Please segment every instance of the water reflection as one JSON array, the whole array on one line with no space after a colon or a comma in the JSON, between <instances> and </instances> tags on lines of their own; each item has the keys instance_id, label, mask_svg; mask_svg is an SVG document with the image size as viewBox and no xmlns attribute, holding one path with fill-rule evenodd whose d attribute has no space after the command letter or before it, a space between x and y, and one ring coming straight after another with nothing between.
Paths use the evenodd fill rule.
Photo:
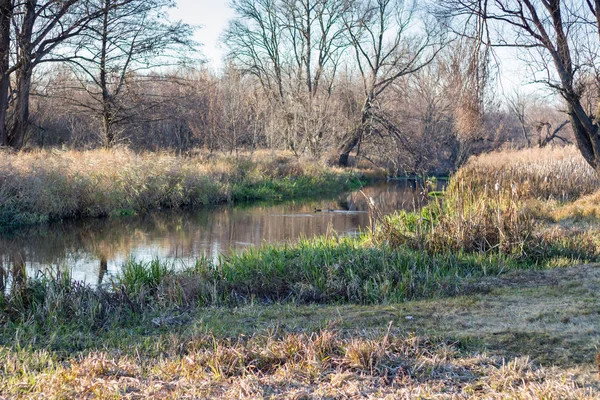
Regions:
<instances>
[{"instance_id":1,"label":"water reflection","mask_svg":"<svg viewBox=\"0 0 600 400\"><path fill-rule=\"evenodd\" d=\"M25 274L35 274L48 269L57 270L71 269L74 279L93 284L100 284L118 273L120 267L127 258L133 257L139 260L149 260L154 258L173 259L191 263L198 257L204 255L214 260L230 251L260 245L265 242L279 242L325 234L329 228L343 234L354 234L370 226L365 196L370 197L385 212L401 209L413 209L419 207L423 199L421 188L408 180L389 184L381 184L364 189L364 194L356 192L334 199L300 203L288 203L277 205L262 205L247 207L223 207L193 211L163 212L149 214L142 217L77 221L49 224L22 229L7 236L0 236L0 291L5 289L9 270L12 282L18 283L24 279Z\"/></svg>"}]
</instances>

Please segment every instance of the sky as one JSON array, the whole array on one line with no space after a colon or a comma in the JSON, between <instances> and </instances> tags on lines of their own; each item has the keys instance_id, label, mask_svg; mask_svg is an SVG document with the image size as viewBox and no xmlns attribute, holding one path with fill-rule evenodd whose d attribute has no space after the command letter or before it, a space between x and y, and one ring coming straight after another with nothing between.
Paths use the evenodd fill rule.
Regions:
<instances>
[{"instance_id":1,"label":"sky","mask_svg":"<svg viewBox=\"0 0 600 400\"><path fill-rule=\"evenodd\" d=\"M223 51L218 42L220 34L227 25L227 22L233 17L233 13L229 6L229 0L177 0L177 8L172 9L168 12L172 20L180 20L191 25L200 25L202 29L196 30L195 40L203 44L202 51L213 67L217 68L222 65Z\"/></svg>"},{"instance_id":2,"label":"sky","mask_svg":"<svg viewBox=\"0 0 600 400\"><path fill-rule=\"evenodd\" d=\"M224 54L224 50L219 42L219 37L227 25L228 21L233 18L233 12L229 5L231 0L177 0L177 7L169 11L170 19L175 20L180 20L191 25L202 26L196 31L195 40L203 44L201 50L209 62L209 66L215 70L219 70L223 65L222 61ZM530 80L529 72L513 55L506 51L499 51L501 62L501 69L500 92L509 93L518 90L526 93L539 90L539 86L533 85L523 85L523 82Z\"/></svg>"}]
</instances>

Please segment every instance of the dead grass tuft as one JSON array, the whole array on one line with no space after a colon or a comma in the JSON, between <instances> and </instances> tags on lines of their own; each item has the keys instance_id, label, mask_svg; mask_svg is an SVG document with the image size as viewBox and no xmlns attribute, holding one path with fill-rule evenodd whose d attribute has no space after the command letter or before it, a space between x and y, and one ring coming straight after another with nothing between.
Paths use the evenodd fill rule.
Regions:
<instances>
[{"instance_id":1,"label":"dead grass tuft","mask_svg":"<svg viewBox=\"0 0 600 400\"><path fill-rule=\"evenodd\" d=\"M0 378L0 394L9 398L174 398L188 397L246 399L266 398L289 399L312 398L401 398L428 397L462 399L473 398L510 398L533 399L541 398L586 399L597 398L593 387L580 384L575 379L556 370L538 367L525 358L518 358L507 361L482 354L462 354L453 344L397 334L393 329L382 335L376 331L364 332L349 337L336 331L324 330L316 333L289 333L281 336L267 335L219 340L209 336L196 337L179 344L180 352L156 358L142 356L132 357L99 351L60 362L54 358L46 368L31 368L34 359L53 357L43 351L23 357L22 351L1 350L2 366Z\"/></svg>"}]
</instances>

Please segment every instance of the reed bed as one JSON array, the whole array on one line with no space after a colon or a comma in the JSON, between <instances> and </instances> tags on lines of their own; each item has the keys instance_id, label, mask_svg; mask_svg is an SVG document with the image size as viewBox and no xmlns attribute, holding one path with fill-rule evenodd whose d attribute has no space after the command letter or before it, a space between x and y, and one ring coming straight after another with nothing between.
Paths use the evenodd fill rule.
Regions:
<instances>
[{"instance_id":1,"label":"reed bed","mask_svg":"<svg viewBox=\"0 0 600 400\"><path fill-rule=\"evenodd\" d=\"M546 263L550 259L562 259L562 264L575 264L580 262L600 260L600 237L592 230L579 226L566 226L546 223L539 220L540 213L546 221L549 215L538 211L532 211L533 207L524 194L512 189L474 187L472 182L464 182L462 176L459 181L451 180L451 185L442 198L434 199L418 212L401 211L387 216L374 212L377 221L376 228L372 233L373 243L399 248L406 247L433 255L454 255L463 253L477 255L498 255L523 264L525 268ZM536 201L536 205L551 208L544 203Z\"/></svg>"},{"instance_id":2,"label":"reed bed","mask_svg":"<svg viewBox=\"0 0 600 400\"><path fill-rule=\"evenodd\" d=\"M566 147L499 152L474 157L450 179L449 185L441 197L432 198L429 204L418 212L400 212L387 216L381 215L374 206L373 214L378 223L373 235L374 241L394 246L405 246L435 254L444 254L460 252L475 253L499 253L520 260L535 264L549 254L560 255L568 259L597 259L600 254L600 238L592 230L580 225L558 225L552 223L566 219L597 218L600 214L598 203L600 196L600 177L584 160L575 147Z\"/></svg>"},{"instance_id":3,"label":"reed bed","mask_svg":"<svg viewBox=\"0 0 600 400\"><path fill-rule=\"evenodd\" d=\"M29 153L0 152L0 227L42 222L67 218L96 217L142 213L150 209L175 208L254 200L276 200L335 192L361 185L357 178L363 174L313 164L309 161L299 161L290 154L262 152L237 156L199 154L182 156L166 153L135 153L126 149L109 150L75 151L40 151Z\"/></svg>"},{"instance_id":4,"label":"reed bed","mask_svg":"<svg viewBox=\"0 0 600 400\"><path fill-rule=\"evenodd\" d=\"M542 200L572 201L582 196L593 193L600 189L600 175L587 164L575 146L564 147L518 150L508 150L486 154L470 159L468 163L456 173L454 181L456 185L463 185L467 182L471 189L484 192L498 189L518 192L522 199L528 198Z\"/></svg>"}]
</instances>

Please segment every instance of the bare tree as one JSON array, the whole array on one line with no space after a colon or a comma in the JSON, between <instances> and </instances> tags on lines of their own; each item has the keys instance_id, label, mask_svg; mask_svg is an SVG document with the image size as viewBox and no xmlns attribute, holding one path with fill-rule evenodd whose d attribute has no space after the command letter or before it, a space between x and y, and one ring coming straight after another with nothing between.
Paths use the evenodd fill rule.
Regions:
<instances>
[{"instance_id":1,"label":"bare tree","mask_svg":"<svg viewBox=\"0 0 600 400\"><path fill-rule=\"evenodd\" d=\"M515 90L511 96L506 96L507 104L510 110L515 116L519 123L523 139L527 142L527 147L531 147L531 142L529 128L528 123L526 119L526 107L527 103L526 99L522 93L517 90Z\"/></svg>"},{"instance_id":2,"label":"bare tree","mask_svg":"<svg viewBox=\"0 0 600 400\"><path fill-rule=\"evenodd\" d=\"M328 71L330 78L334 77L339 58L348 45L343 22L343 17L351 3L346 0L282 0L282 20L285 28L285 35L290 44L295 66L297 84L304 83L306 93L311 97L318 93L321 81Z\"/></svg>"},{"instance_id":3,"label":"bare tree","mask_svg":"<svg viewBox=\"0 0 600 400\"><path fill-rule=\"evenodd\" d=\"M435 24L422 24L418 27L416 2L406 3L401 0L367 0L365 1L356 1L346 17L345 23L363 85L364 97L360 120L352 130L347 133L339 147L339 166L347 166L349 162L349 155L365 136L375 131L393 133L399 140L403 140L402 134L397 127L390 123L384 114L378 111L377 100L389 87L401 77L415 73L431 62L442 47L443 36L436 29Z\"/></svg>"},{"instance_id":4,"label":"bare tree","mask_svg":"<svg viewBox=\"0 0 600 400\"><path fill-rule=\"evenodd\" d=\"M8 110L8 106L9 102L8 93L10 82L10 30L13 6L10 0L0 0L0 146L8 146L8 135L6 129L6 114Z\"/></svg>"},{"instance_id":5,"label":"bare tree","mask_svg":"<svg viewBox=\"0 0 600 400\"><path fill-rule=\"evenodd\" d=\"M285 36L290 44L295 80L292 84L293 103L289 108L288 113L292 114L295 123L293 129L300 140L299 146L303 152L306 148L314 156L318 156L322 152L325 137L329 136L327 120L332 117L333 100L331 96L340 59L349 45L343 21L344 16L351 5L347 0L282 0L282 17L285 22Z\"/></svg>"},{"instance_id":6,"label":"bare tree","mask_svg":"<svg viewBox=\"0 0 600 400\"><path fill-rule=\"evenodd\" d=\"M560 140L565 144L571 143L566 135L558 134L569 124L569 120L564 121L564 114L555 108L548 104L547 100L538 99L534 94L524 95L520 91L515 91L511 96L507 96L506 99L509 109L518 120L523 139L527 142L527 146L531 148L532 142L532 131L537 134L537 146L544 147L556 140Z\"/></svg>"},{"instance_id":7,"label":"bare tree","mask_svg":"<svg viewBox=\"0 0 600 400\"><path fill-rule=\"evenodd\" d=\"M31 90L31 81L35 67L43 62L53 61L50 56L64 41L80 34L91 20L98 16L88 12L89 0L67 0L63 1L47 0L43 1L35 0L1 0L2 16L0 20L2 35L0 47L2 62L0 82L0 121L5 121L0 127L0 145L7 145L17 149L23 145L27 131L29 119L29 102ZM11 52L7 65L6 51ZM13 81L15 87L9 87Z\"/></svg>"},{"instance_id":8,"label":"bare tree","mask_svg":"<svg viewBox=\"0 0 600 400\"><path fill-rule=\"evenodd\" d=\"M600 75L597 68L600 51L600 2L589 0L493 0L452 0L444 3L445 15L457 18L460 24L468 23L474 19L485 23L485 34L481 39L493 46L510 47L521 49L531 67L536 81L542 82L562 96L566 103L567 112L573 129L578 147L587 162L596 170L600 170L600 138L598 134L600 115L600 100L596 92L595 109L586 109L581 99L585 90L585 77L591 75L597 80Z\"/></svg>"},{"instance_id":9,"label":"bare tree","mask_svg":"<svg viewBox=\"0 0 600 400\"><path fill-rule=\"evenodd\" d=\"M239 65L241 69L257 77L264 88L268 89L268 93L275 93L280 99L284 99L284 60L282 55L283 49L283 34L284 24L282 20L279 6L277 0L233 0L232 6L236 16L230 23L224 34L223 39L229 49L228 58Z\"/></svg>"},{"instance_id":10,"label":"bare tree","mask_svg":"<svg viewBox=\"0 0 600 400\"><path fill-rule=\"evenodd\" d=\"M549 122L540 122L535 125L535 128L538 133L538 143L539 147L545 147L556 139L561 140L564 144L568 144L571 142L563 136L558 135L563 128L569 123L569 120L566 120L553 129L553 125ZM545 127L545 133L543 131Z\"/></svg>"},{"instance_id":11,"label":"bare tree","mask_svg":"<svg viewBox=\"0 0 600 400\"><path fill-rule=\"evenodd\" d=\"M194 29L180 22L172 23L166 19L165 11L176 4L171 0L95 0L95 8L91 12L99 17L92 20L83 34L71 41L71 52L62 59L73 66L78 80L78 87L88 94L89 102L79 102L80 106L98 116L101 123L103 140L106 147L111 147L117 139L115 126L133 121L139 113L139 107L154 107L156 103L147 101L143 105L134 100L145 85L139 83L144 80L160 79L160 74L149 74L153 69L176 65L184 60L196 44L190 39Z\"/></svg>"},{"instance_id":12,"label":"bare tree","mask_svg":"<svg viewBox=\"0 0 600 400\"><path fill-rule=\"evenodd\" d=\"M229 58L242 72L256 76L270 99L280 121L277 129L288 148L299 154L307 150L316 156L320 152L323 139L326 133L322 123L329 116L332 91L339 61L348 45L343 22L343 16L351 3L347 0L237 0L232 3L237 17L230 24L224 35L224 40L229 49Z\"/></svg>"}]
</instances>

